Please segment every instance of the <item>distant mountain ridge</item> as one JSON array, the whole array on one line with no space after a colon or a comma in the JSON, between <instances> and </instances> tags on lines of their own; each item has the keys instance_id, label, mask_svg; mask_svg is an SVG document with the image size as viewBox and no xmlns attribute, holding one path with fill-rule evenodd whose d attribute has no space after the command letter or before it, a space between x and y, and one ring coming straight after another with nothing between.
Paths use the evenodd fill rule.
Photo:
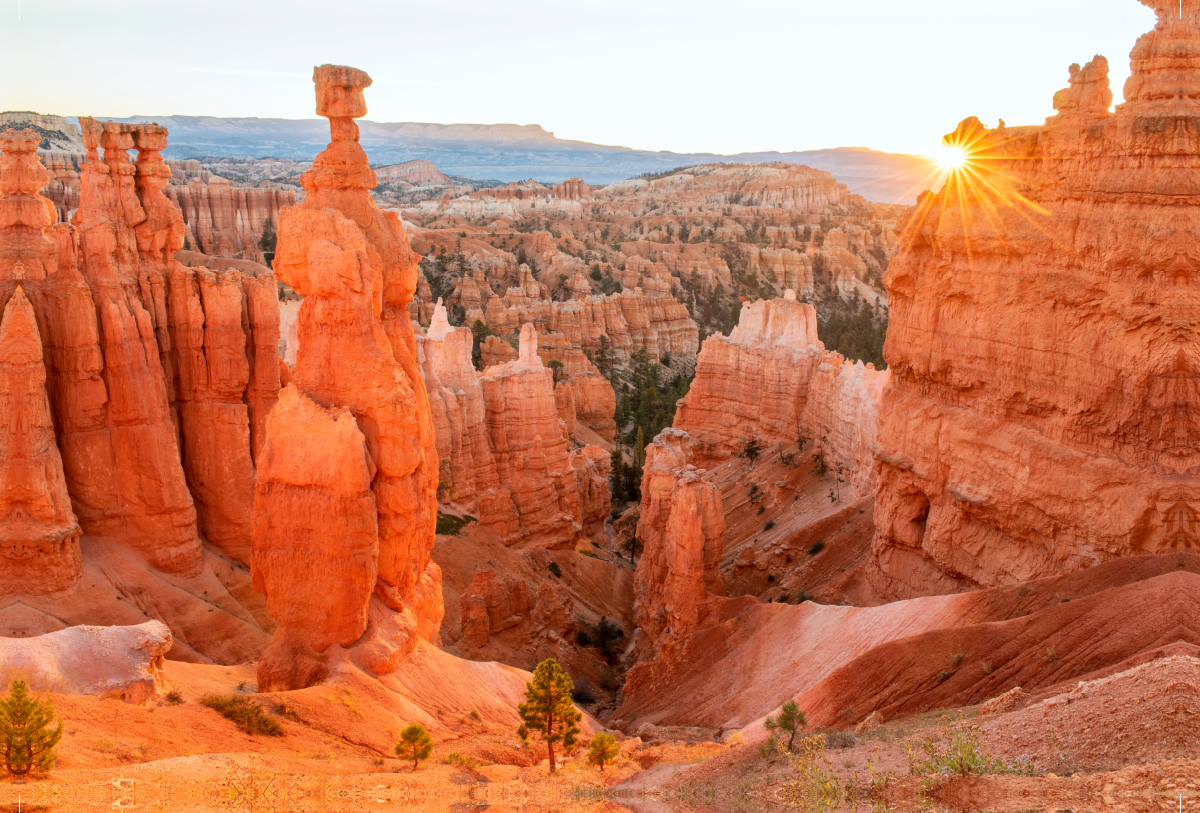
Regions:
<instances>
[{"instance_id":1,"label":"distant mountain ridge","mask_svg":"<svg viewBox=\"0 0 1200 813\"><path fill-rule=\"evenodd\" d=\"M406 122L385 123L361 120L361 141L375 166L427 159L448 175L516 181L532 178L545 182L560 182L570 177L580 177L592 184L605 184L647 173L706 163L794 163L828 171L852 191L878 203L915 203L917 193L933 185L933 168L928 157L888 153L857 147L788 152L768 151L730 155L643 150L562 139L538 125L494 124L445 124ZM274 157L309 160L326 147L329 139L328 123L322 119L226 118L195 116L138 116L114 120L128 122L156 122L170 129L170 144L163 154L170 159L210 156Z\"/></svg>"}]
</instances>

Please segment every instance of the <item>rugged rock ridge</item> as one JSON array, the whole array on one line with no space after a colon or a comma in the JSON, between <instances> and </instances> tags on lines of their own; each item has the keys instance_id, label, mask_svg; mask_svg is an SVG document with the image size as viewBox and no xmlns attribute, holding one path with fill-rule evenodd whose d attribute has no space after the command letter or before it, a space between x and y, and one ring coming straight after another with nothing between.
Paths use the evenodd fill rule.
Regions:
<instances>
[{"instance_id":1,"label":"rugged rock ridge","mask_svg":"<svg viewBox=\"0 0 1200 813\"><path fill-rule=\"evenodd\" d=\"M619 361L626 361L640 349L653 359L665 353L683 357L695 355L699 344L698 329L683 304L666 297L652 297L638 289L626 290L618 294L606 295L581 294L570 302L532 300L509 293L488 299L485 312L486 322L496 333L507 334L526 322L534 323L540 333L562 333L572 345L592 353L609 352Z\"/></svg>"},{"instance_id":2,"label":"rugged rock ridge","mask_svg":"<svg viewBox=\"0 0 1200 813\"><path fill-rule=\"evenodd\" d=\"M635 577L635 620L642 634L647 636L650 646L645 659L654 659L701 628L709 612L709 597L724 595L724 584L719 565L725 528L719 489L703 480L703 471L690 464L692 445L687 432L670 428L663 430L647 448L641 488L642 500L636 536L645 544Z\"/></svg>"},{"instance_id":3,"label":"rugged rock ridge","mask_svg":"<svg viewBox=\"0 0 1200 813\"><path fill-rule=\"evenodd\" d=\"M352 68L327 65L314 69L318 114L330 119L332 142L302 177L305 201L282 211L276 261L279 276L304 297L297 316L298 345L294 373L267 425L253 508L253 580L279 626L259 663L259 686L298 688L319 682L345 657L377 676L392 673L421 640L435 641L443 613L440 570L430 559L436 518L437 454L427 395L421 383L408 307L416 286L417 260L396 214L379 211L367 191L377 184L353 120L367 114L362 91L372 83L367 74Z\"/></svg>"},{"instance_id":4,"label":"rugged rock ridge","mask_svg":"<svg viewBox=\"0 0 1200 813\"><path fill-rule=\"evenodd\" d=\"M893 306L885 351L893 375L880 407L880 484L876 508L877 587L895 597L989 586L1067 572L1122 556L1200 548L1200 324L1194 256L1200 251L1200 212L1192 205L1200 190L1196 89L1200 84L1200 10L1193 4L1146 2L1158 10L1159 24L1136 43L1124 102L1110 114L1106 60L1070 69L1070 87L1055 95L1056 114L1044 126L986 129L972 117L945 140L969 150L969 164L951 177L941 193L924 196L885 279Z\"/></svg>"},{"instance_id":5,"label":"rugged rock ridge","mask_svg":"<svg viewBox=\"0 0 1200 813\"><path fill-rule=\"evenodd\" d=\"M595 198L617 200L647 188L659 188L670 191L679 201L780 208L786 211L818 211L832 204L844 203L850 196L849 190L828 172L785 163L772 164L750 164L732 168L725 164L710 164L695 166L653 181L637 178L614 183L594 193Z\"/></svg>"},{"instance_id":6,"label":"rugged rock ridge","mask_svg":"<svg viewBox=\"0 0 1200 813\"><path fill-rule=\"evenodd\" d=\"M169 175L159 155L167 140L164 128L106 123L82 119L88 158L81 175L81 196L73 227L56 221L55 205L36 194L50 175L38 162L36 133L6 131L0 143L0 301L12 299L13 314L31 308L38 331L14 330L24 340L44 344L46 394L53 417L53 451L43 447L44 461L59 456L73 511L84 534L137 549L158 569L192 576L201 569L201 532L232 559L248 562L248 527L223 511L209 512L217 501L248 507L253 478L251 417L264 418L278 388L277 367L254 350L278 342L273 278L230 280L232 295L203 302L187 292L205 272L182 268L172 257L183 241L180 214L160 193ZM175 379L197 371L227 403L218 422L195 418L198 399ZM247 296L256 300L256 318L243 320ZM180 440L196 452L181 458ZM127 150L137 147L137 163L129 162ZM30 383L38 377L36 366L28 372ZM26 585L37 593L51 587Z\"/></svg>"},{"instance_id":7,"label":"rugged rock ridge","mask_svg":"<svg viewBox=\"0 0 1200 813\"><path fill-rule=\"evenodd\" d=\"M817 337L817 317L812 305L799 303L790 289L782 299L743 304L739 323L729 337L718 335L707 338L697 360L696 377L686 397L680 402L674 426L690 434L698 461L722 460L740 452L748 441L755 438L765 447L778 443L790 444L806 437L805 452L823 452L828 464L844 463L851 468L851 481L861 495L871 492L875 482L872 450L875 442L878 403L890 374L826 351Z\"/></svg>"},{"instance_id":8,"label":"rugged rock ridge","mask_svg":"<svg viewBox=\"0 0 1200 813\"><path fill-rule=\"evenodd\" d=\"M88 154L79 177L79 199L72 223L55 222L58 206L36 193L52 175L38 162L38 133L6 131L0 136L0 329L5 350L0 372L0 397L6 402L0 426L0 515L0 571L0 631L24 638L79 623L138 624L154 617L170 624L172 657L242 663L265 643L258 604L238 563L249 563L248 507L253 493L254 429L274 402L279 377L273 349L278 340L277 296L270 274L249 281L182 266L173 258L183 241L183 219L161 192L171 174L160 158L167 132L152 125L124 125L85 119L81 120ZM198 294L215 277L225 285L219 297ZM128 150L137 147L137 162L129 161Z\"/></svg>"}]
</instances>

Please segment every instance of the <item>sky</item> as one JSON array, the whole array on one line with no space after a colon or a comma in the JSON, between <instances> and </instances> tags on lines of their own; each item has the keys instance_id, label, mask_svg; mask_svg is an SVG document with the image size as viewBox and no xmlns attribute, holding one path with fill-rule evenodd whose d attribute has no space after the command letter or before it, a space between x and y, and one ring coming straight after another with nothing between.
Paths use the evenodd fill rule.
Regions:
<instances>
[{"instance_id":1,"label":"sky","mask_svg":"<svg viewBox=\"0 0 1200 813\"><path fill-rule=\"evenodd\" d=\"M718 3L704 0L449 0L238 0L0 0L0 108L75 116L192 115L312 118L314 113L311 66L328 62L365 69L375 81L367 93L370 120L538 124L564 138L654 150L725 153L863 146L890 152L937 154L942 135L973 114L988 124L1039 124L1052 113L1052 94L1067 85L1068 65L1101 54L1109 57L1115 102L1120 103L1135 38L1153 27L1154 13L1135 0L824 0L742 0Z\"/></svg>"}]
</instances>

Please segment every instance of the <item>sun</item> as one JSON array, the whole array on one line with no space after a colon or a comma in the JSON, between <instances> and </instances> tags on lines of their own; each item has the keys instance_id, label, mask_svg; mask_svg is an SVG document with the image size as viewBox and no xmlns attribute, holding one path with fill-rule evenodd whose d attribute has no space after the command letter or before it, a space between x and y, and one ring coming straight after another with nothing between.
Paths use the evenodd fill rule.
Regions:
<instances>
[{"instance_id":1,"label":"sun","mask_svg":"<svg viewBox=\"0 0 1200 813\"><path fill-rule=\"evenodd\" d=\"M934 157L939 166L943 171L950 172L960 169L968 162L969 155L966 149L961 146L944 145L937 152Z\"/></svg>"}]
</instances>

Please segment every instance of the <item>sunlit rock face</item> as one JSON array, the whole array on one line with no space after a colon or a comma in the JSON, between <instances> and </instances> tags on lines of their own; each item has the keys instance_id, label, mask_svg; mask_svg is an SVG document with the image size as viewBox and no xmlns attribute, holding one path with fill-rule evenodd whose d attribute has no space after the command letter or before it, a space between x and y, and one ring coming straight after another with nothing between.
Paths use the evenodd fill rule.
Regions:
<instances>
[{"instance_id":1,"label":"sunlit rock face","mask_svg":"<svg viewBox=\"0 0 1200 813\"><path fill-rule=\"evenodd\" d=\"M298 343L294 373L267 425L253 504L253 581L279 625L258 665L259 687L300 688L323 680L345 656L374 675L392 673L421 640L435 641L443 612L440 569L429 559L434 540L438 460L428 399L418 368L415 339L407 311L417 284L417 261L396 214L379 210L368 193L376 184L354 120L367 114L363 91L372 81L362 70L327 64L314 70L318 114L330 118L331 142L301 179L307 194L302 203L282 210L275 265L281 277L304 298L296 318Z\"/></svg>"},{"instance_id":2,"label":"sunlit rock face","mask_svg":"<svg viewBox=\"0 0 1200 813\"><path fill-rule=\"evenodd\" d=\"M1055 95L1056 114L1044 126L986 129L974 117L964 121L946 143L963 146L971 157L938 194L925 194L885 279L892 308L885 354L892 376L881 406L879 436L880 483L876 509L877 588L894 597L951 591L1057 574L1123 556L1200 548L1200 192L1200 5L1143 0L1158 10L1159 23L1134 46L1125 102L1109 113L1108 64L1102 57L1070 69L1070 87Z\"/></svg>"}]
</instances>

